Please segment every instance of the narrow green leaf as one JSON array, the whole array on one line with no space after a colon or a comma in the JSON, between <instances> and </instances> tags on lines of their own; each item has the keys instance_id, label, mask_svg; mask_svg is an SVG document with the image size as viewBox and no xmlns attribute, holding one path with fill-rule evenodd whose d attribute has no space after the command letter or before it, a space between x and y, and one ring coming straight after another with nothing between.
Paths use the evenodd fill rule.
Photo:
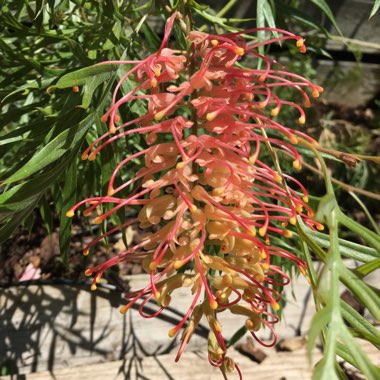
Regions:
<instances>
[{"instance_id":1,"label":"narrow green leaf","mask_svg":"<svg viewBox=\"0 0 380 380\"><path fill-rule=\"evenodd\" d=\"M120 65L106 64L99 64L93 66L87 67L67 74L61 77L55 85L49 87L50 91L55 88L65 88L84 85L91 78L101 74L106 73L116 72Z\"/></svg>"},{"instance_id":2,"label":"narrow green leaf","mask_svg":"<svg viewBox=\"0 0 380 380\"><path fill-rule=\"evenodd\" d=\"M85 119L72 129L67 129L64 131L38 152L20 169L10 177L6 179L3 183L8 184L24 179L39 171L60 158L67 152L72 149L75 144L82 139L84 135L94 122L95 118L94 114L89 114Z\"/></svg>"},{"instance_id":3,"label":"narrow green leaf","mask_svg":"<svg viewBox=\"0 0 380 380\"><path fill-rule=\"evenodd\" d=\"M59 238L60 252L64 262L67 263L70 245L71 238L71 234L72 218L69 218L65 215L72 205L76 203L77 177L78 170L77 167L77 161L75 158L71 163L66 173L65 178L65 182L62 191L62 207L60 211L60 223Z\"/></svg>"},{"instance_id":4,"label":"narrow green leaf","mask_svg":"<svg viewBox=\"0 0 380 380\"><path fill-rule=\"evenodd\" d=\"M357 276L349 269L342 264L339 268L339 274L341 280L344 284L355 296L364 306L368 308L369 312L373 315L375 319L380 320L380 299L376 293L362 280Z\"/></svg>"},{"instance_id":5,"label":"narrow green leaf","mask_svg":"<svg viewBox=\"0 0 380 380\"><path fill-rule=\"evenodd\" d=\"M276 28L276 25L273 13L272 8L270 4L267 0L264 0L263 3L263 12L265 19L267 22L269 27L274 28ZM275 36L278 36L278 33L274 33Z\"/></svg>"},{"instance_id":6,"label":"narrow green leaf","mask_svg":"<svg viewBox=\"0 0 380 380\"><path fill-rule=\"evenodd\" d=\"M375 0L373 7L371 11L371 13L369 17L369 19L370 19L376 14L380 7L380 0Z\"/></svg>"},{"instance_id":7,"label":"narrow green leaf","mask_svg":"<svg viewBox=\"0 0 380 380\"><path fill-rule=\"evenodd\" d=\"M82 105L81 103L80 107L86 109L90 106L91 100L97 87L101 84L108 79L112 77L111 73L104 73L91 77L86 80L84 87L84 92L82 100Z\"/></svg>"},{"instance_id":8,"label":"narrow green leaf","mask_svg":"<svg viewBox=\"0 0 380 380\"><path fill-rule=\"evenodd\" d=\"M45 195L41 198L40 205L40 212L42 219L43 220L49 235L51 235L53 227L52 216L51 210L48 202Z\"/></svg>"},{"instance_id":9,"label":"narrow green leaf","mask_svg":"<svg viewBox=\"0 0 380 380\"><path fill-rule=\"evenodd\" d=\"M340 35L342 35L342 33L339 27L336 22L335 18L329 6L326 2L325 0L310 0L311 2L321 9L324 14L326 15L333 25Z\"/></svg>"},{"instance_id":10,"label":"narrow green leaf","mask_svg":"<svg viewBox=\"0 0 380 380\"><path fill-rule=\"evenodd\" d=\"M366 276L374 271L378 269L380 269L380 258L378 258L372 261L355 268L355 272L359 274L361 277L362 278Z\"/></svg>"},{"instance_id":11,"label":"narrow green leaf","mask_svg":"<svg viewBox=\"0 0 380 380\"><path fill-rule=\"evenodd\" d=\"M227 344L227 348L232 346L235 344L246 334L247 330L246 326L242 326L241 328L237 330L229 340Z\"/></svg>"},{"instance_id":12,"label":"narrow green leaf","mask_svg":"<svg viewBox=\"0 0 380 380\"><path fill-rule=\"evenodd\" d=\"M7 224L6 224L0 228L0 243L2 243L10 237L13 232L27 217L33 210L39 198L36 198L34 202L32 203L27 207L18 212L13 214L12 217Z\"/></svg>"},{"instance_id":13,"label":"narrow green leaf","mask_svg":"<svg viewBox=\"0 0 380 380\"><path fill-rule=\"evenodd\" d=\"M307 351L309 358L311 358L312 350L320 333L327 324L329 323L331 315L331 311L329 307L325 307L325 308L320 309L314 316L311 323L311 328L309 332L309 336L307 346Z\"/></svg>"},{"instance_id":14,"label":"narrow green leaf","mask_svg":"<svg viewBox=\"0 0 380 380\"><path fill-rule=\"evenodd\" d=\"M339 238L339 243L340 251L341 255L345 257L354 259L364 263L371 262L375 258L380 257L380 252L370 247L369 247L355 243ZM301 225L303 232L307 234L317 245L324 248L330 248L329 235L316 231L312 231L306 227Z\"/></svg>"},{"instance_id":15,"label":"narrow green leaf","mask_svg":"<svg viewBox=\"0 0 380 380\"><path fill-rule=\"evenodd\" d=\"M355 355L353 356L348 345L343 343L337 342L336 352L340 357L353 366L357 368L360 368L357 361L358 357L358 355L362 354L356 351L355 350ZM380 369L376 367L371 363L367 360L367 365L365 366L366 372L369 372L367 376L366 375L366 379L371 380L376 380L380 378Z\"/></svg>"},{"instance_id":16,"label":"narrow green leaf","mask_svg":"<svg viewBox=\"0 0 380 380\"><path fill-rule=\"evenodd\" d=\"M380 350L380 331L375 327L366 319L361 315L358 312L345 302L341 300L340 305L343 318L351 325L353 329L363 335L369 335L373 338L372 343L376 344Z\"/></svg>"}]
</instances>

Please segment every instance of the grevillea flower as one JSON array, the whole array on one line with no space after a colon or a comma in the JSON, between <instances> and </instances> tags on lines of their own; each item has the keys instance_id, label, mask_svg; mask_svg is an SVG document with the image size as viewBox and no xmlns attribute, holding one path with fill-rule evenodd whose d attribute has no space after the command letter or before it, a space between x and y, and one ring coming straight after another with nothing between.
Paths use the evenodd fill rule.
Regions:
<instances>
[{"instance_id":1,"label":"grevillea flower","mask_svg":"<svg viewBox=\"0 0 380 380\"><path fill-rule=\"evenodd\" d=\"M125 295L129 302L120 309L123 314L138 302L141 316L147 318L157 316L169 306L177 288L188 287L193 298L181 321L168 332L172 338L182 330L181 344L176 360L178 360L202 317L206 317L210 327L209 344L209 362L222 370L223 375L235 368L240 371L227 352L222 330L224 311L243 316L248 331L264 346L272 346L277 342L273 326L278 320L276 313L280 306L280 294L277 289L290 283L289 276L273 263L273 256L292 261L304 275L307 267L300 258L275 244L272 237L278 235L288 239L293 235L288 226L296 224L298 217L312 229L324 227L313 220L313 212L308 205L308 193L299 181L262 161L261 149L271 145L292 155L295 169L301 169L301 159L294 146L300 137L314 141L299 130L286 127L273 120L283 107L292 107L299 112L299 124L305 124L305 112L300 104L280 98L274 91L279 87L290 87L298 91L306 107L310 106L309 94L317 98L323 89L298 75L289 72L274 60L260 54L257 47L284 40L294 40L301 53L306 51L303 38L282 30L267 28L247 30L244 34L254 34L259 31L276 32L278 36L265 41L245 41L242 32L214 35L194 31L188 34L189 52L170 49L168 41L175 20L182 16L175 12L168 20L160 50L141 61L104 62L130 67L115 87L111 105L101 120L109 124L109 131L92 143L82 155L83 159L94 160L104 147L122 138L137 134L145 138L148 148L127 156L116 167L109 181L108 194L83 200L69 210L69 218L80 205L88 204L83 214L87 216L103 205L109 204L104 212L93 219L93 223L101 223L117 211L129 207L138 210L137 217L111 229L84 248L84 255L99 240L130 225L137 225L147 232L138 243L106 262L86 270L86 275L93 276L93 290L106 269L123 261L138 261L151 278L144 288ZM146 103L146 115L121 123L119 109L137 99ZM143 165L133 178L121 183L121 172L137 157L143 158ZM270 344L259 341L255 333L264 325L273 331L274 340ZM262 60L262 69L253 69L244 67L245 56ZM153 301L159 308L153 315L147 315L144 310L146 303ZM127 93L122 93L123 82L134 79L137 85ZM132 184L134 189L128 196L121 196Z\"/></svg>"}]
</instances>

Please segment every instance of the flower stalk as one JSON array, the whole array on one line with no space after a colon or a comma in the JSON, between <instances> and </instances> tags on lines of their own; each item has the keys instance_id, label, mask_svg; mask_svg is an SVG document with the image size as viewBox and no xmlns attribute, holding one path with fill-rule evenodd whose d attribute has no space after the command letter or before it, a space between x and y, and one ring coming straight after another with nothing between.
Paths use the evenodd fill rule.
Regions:
<instances>
[{"instance_id":1,"label":"flower stalk","mask_svg":"<svg viewBox=\"0 0 380 380\"><path fill-rule=\"evenodd\" d=\"M84 254L89 254L92 246L102 238L134 224L147 232L140 242L104 263L86 270L86 275L93 276L93 290L106 269L123 261L138 261L151 278L144 288L127 294L128 303L120 308L123 314L138 302L141 317L150 318L158 315L168 307L178 288L187 287L194 298L179 324L169 331L169 336L174 337L183 329L177 361L203 315L210 325L209 360L212 365L220 368L224 376L234 369L241 373L234 361L229 357L222 331L222 315L228 311L241 317L251 335L264 346L274 346L277 338L273 326L278 320L276 313L281 304L281 295L277 289L290 283L289 276L273 263L273 256L294 262L303 275L308 270L302 259L273 243L273 236L292 237L291 227L299 218L311 229L323 229L322 225L313 220L313 212L308 205L308 192L299 181L262 161L262 146L274 146L292 156L294 169L301 169L301 158L294 146L302 138L312 144L317 143L298 129L288 128L273 120L283 107L292 107L299 112L298 123L303 126L306 117L303 107L310 107L310 96L318 97L323 89L298 75L289 72L273 59L258 53L258 47L286 40L293 40L301 53L307 51L303 39L282 29L262 28L221 35L212 35L195 31L188 31L189 52L171 49L169 40L175 21L181 22L182 16L177 11L168 19L161 45L157 52L140 61L103 62L102 64L118 64L129 67L114 89L111 106L101 119L109 125L109 131L92 143L82 155L82 159L94 160L104 147L132 134L141 134L147 142L147 148L126 158L117 165L110 179L107 195L90 198L73 206L67 214L70 218L81 205L88 203L84 215L89 216L104 204L112 204L111 208L93 219L93 223L101 223L117 211L126 207L138 208L138 217L112 229L85 247ZM122 123L119 110L136 99L146 101L146 115ZM144 158L144 164L132 179L116 186L116 180L132 160L138 157ZM293 87L302 97L303 105L280 98L274 91L282 87ZM259 32L277 33L278 37L262 41L245 41L243 34L255 34ZM255 333L265 325L273 332L274 340L269 344L261 341ZM263 60L263 69L246 68L243 64L245 57ZM137 87L122 95L122 84L134 76ZM144 305L154 300L159 308L151 315L146 315ZM126 197L120 195L133 183L137 189Z\"/></svg>"}]
</instances>

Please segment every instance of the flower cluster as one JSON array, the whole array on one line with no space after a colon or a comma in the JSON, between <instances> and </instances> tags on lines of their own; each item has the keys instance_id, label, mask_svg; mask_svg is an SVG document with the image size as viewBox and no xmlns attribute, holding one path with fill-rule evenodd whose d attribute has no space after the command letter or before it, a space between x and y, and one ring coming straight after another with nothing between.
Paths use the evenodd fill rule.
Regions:
<instances>
[{"instance_id":1,"label":"flower cluster","mask_svg":"<svg viewBox=\"0 0 380 380\"><path fill-rule=\"evenodd\" d=\"M209 361L225 374L238 367L226 354L227 348L222 334L221 313L227 311L244 317L247 330L258 340L256 332L264 325L271 329L278 320L275 311L279 310L280 294L276 289L289 283L289 276L271 262L274 256L292 261L304 275L307 267L299 257L270 242L273 236L291 237L293 233L286 227L296 224L298 217L312 229L324 227L313 220L313 211L309 208L307 191L299 181L274 169L260 159L262 148L269 145L285 151L294 158L293 164L296 169L301 169L301 158L294 147L300 137L313 141L300 131L286 127L273 120L283 106L294 107L299 113L299 124L305 124L305 113L300 105L280 98L272 91L279 87L292 87L301 94L306 108L310 105L309 94L317 98L323 89L295 74L288 72L282 65L258 52L260 46L292 38L301 52L306 50L303 39L289 32L267 28L247 30L245 34L261 31L276 32L276 37L265 41L245 40L242 32L214 35L193 31L188 34L189 52L170 49L168 40L178 13L174 13L168 20L163 41L158 51L141 61L122 61L102 63L131 66L115 87L111 106L101 120L109 124L109 131L92 143L83 154L82 158L92 160L107 144L136 133L144 136L148 147L127 157L117 165L110 179L107 195L84 200L71 208L67 215L71 217L79 206L87 204L84 215L88 216L103 204L111 204L107 211L95 217L93 223L100 223L117 211L126 207L136 207L139 211L137 217L112 229L89 244L84 251L85 256L94 244L102 238L133 224L147 231L141 241L108 261L86 271L86 275L93 276L93 290L106 269L122 261L139 261L151 278L145 288L127 294L128 303L121 308L122 314L140 301L139 312L144 317L158 316L169 305L176 289L187 286L194 298L181 321L168 332L171 338L183 330L177 361L202 317L206 317L210 327L209 344ZM122 124L118 112L120 108L137 99L146 101L146 114ZM116 186L121 170L137 157L144 158L144 165L132 179ZM262 60L262 69L245 68L242 63L247 58ZM123 83L133 77L137 84L130 92L120 95ZM152 315L145 315L144 306L154 299L159 309ZM121 191L134 184L134 190L126 197L120 197ZM276 334L273 341L265 346L276 344Z\"/></svg>"}]
</instances>

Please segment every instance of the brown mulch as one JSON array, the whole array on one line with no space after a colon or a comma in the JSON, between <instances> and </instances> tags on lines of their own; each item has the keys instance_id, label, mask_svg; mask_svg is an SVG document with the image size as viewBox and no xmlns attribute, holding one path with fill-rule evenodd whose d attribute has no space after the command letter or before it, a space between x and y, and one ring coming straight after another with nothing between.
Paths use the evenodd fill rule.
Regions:
<instances>
[{"instance_id":1,"label":"brown mulch","mask_svg":"<svg viewBox=\"0 0 380 380\"><path fill-rule=\"evenodd\" d=\"M35 269L41 269L40 281L47 281L64 280L75 283L82 283L89 280L84 274L85 269L98 265L113 257L125 249L121 234L108 238L107 245L103 242L98 243L91 249L91 253L87 257L82 254L84 246L98 235L98 231L88 231L88 226L74 224L72 228L72 239L69 252L66 261L61 257L59 243L59 232L57 228L49 235L40 217L36 211L34 225L30 232L26 228L18 227L11 237L0 246L0 286L8 286L18 283L29 264L32 264ZM127 275L143 273L140 263L120 263L104 273L104 278L106 282L115 286L117 290L124 291L128 290L128 284L121 279ZM126 230L127 239L133 242L138 238L134 230Z\"/></svg>"}]
</instances>

